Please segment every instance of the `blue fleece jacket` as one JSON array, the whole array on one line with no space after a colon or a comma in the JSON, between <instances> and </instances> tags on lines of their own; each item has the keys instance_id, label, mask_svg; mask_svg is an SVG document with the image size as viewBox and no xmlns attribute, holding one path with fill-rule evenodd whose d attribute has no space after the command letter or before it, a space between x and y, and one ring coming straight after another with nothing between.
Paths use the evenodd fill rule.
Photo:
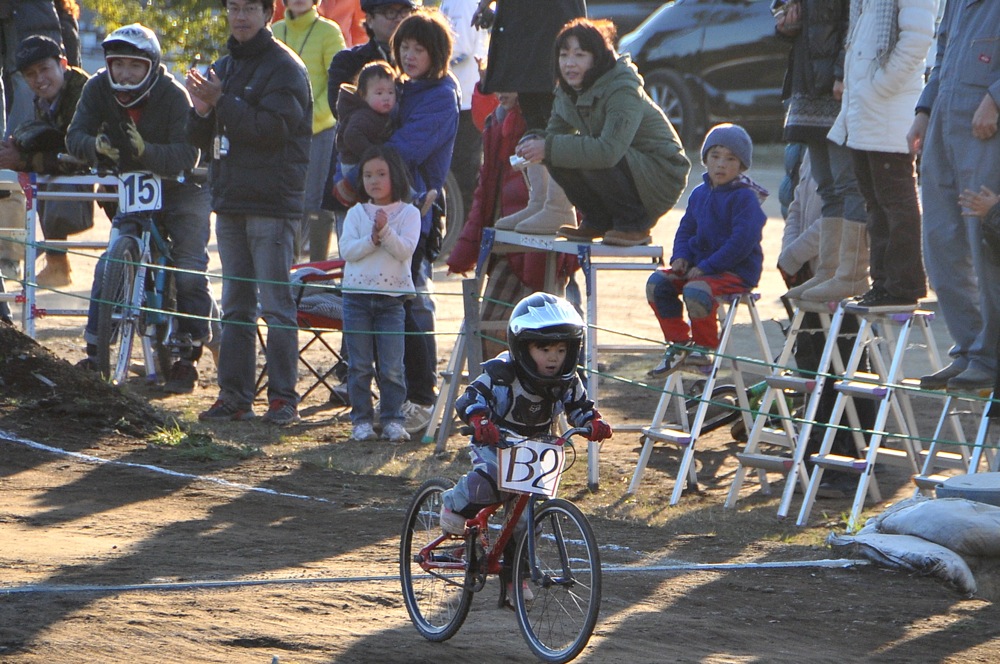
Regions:
<instances>
[{"instance_id":1,"label":"blue fleece jacket","mask_svg":"<svg viewBox=\"0 0 1000 664\"><path fill-rule=\"evenodd\" d=\"M708 175L703 174L703 183L693 190L675 236L671 263L678 258L685 258L691 266L696 266L706 274L735 273L751 288L758 284L762 272L763 256L761 245L763 228L767 219L761 207L757 191L744 181L739 179L718 187L712 187Z\"/></svg>"},{"instance_id":2,"label":"blue fleece jacket","mask_svg":"<svg viewBox=\"0 0 1000 664\"><path fill-rule=\"evenodd\" d=\"M413 187L420 194L437 189L440 196L450 165L453 146L458 126L459 110L459 88L454 76L449 73L441 80L417 79L404 81L399 102L399 127L387 144L399 152L413 179ZM430 228L430 213L421 219L421 234L427 234Z\"/></svg>"}]
</instances>

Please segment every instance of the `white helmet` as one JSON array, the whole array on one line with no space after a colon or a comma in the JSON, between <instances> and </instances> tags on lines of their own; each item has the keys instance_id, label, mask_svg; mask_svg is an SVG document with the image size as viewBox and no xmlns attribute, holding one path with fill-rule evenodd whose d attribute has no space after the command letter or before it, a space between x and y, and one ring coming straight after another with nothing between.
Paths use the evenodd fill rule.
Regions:
<instances>
[{"instance_id":1,"label":"white helmet","mask_svg":"<svg viewBox=\"0 0 1000 664\"><path fill-rule=\"evenodd\" d=\"M522 383L537 395L560 398L570 384L575 375L583 344L585 325L575 308L565 299L544 292L537 292L524 298L515 305L508 323L507 340L515 371ZM567 351L565 361L555 376L545 376L540 373L530 355L529 342L553 343L566 341Z\"/></svg>"},{"instance_id":2,"label":"white helmet","mask_svg":"<svg viewBox=\"0 0 1000 664\"><path fill-rule=\"evenodd\" d=\"M139 103L149 92L159 75L161 56L161 48L155 33L137 22L117 29L109 34L102 43L110 83L119 104L127 108ZM144 61L148 66L146 76L137 84L128 84L116 82L111 74L111 61L116 58L128 58Z\"/></svg>"}]
</instances>

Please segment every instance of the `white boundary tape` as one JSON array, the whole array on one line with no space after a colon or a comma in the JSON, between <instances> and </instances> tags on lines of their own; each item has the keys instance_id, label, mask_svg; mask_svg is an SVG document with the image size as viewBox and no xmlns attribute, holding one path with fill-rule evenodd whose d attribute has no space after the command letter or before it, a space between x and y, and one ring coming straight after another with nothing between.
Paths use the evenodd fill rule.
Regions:
<instances>
[{"instance_id":1,"label":"white boundary tape","mask_svg":"<svg viewBox=\"0 0 1000 664\"><path fill-rule=\"evenodd\" d=\"M372 582L398 582L398 575L305 578L283 578L212 581L171 582L112 585L29 585L0 587L0 595L39 593L102 593L136 591L168 591L273 585L353 583ZM305 495L289 493L233 482L219 478L178 472L157 466L112 460L65 450L22 438L0 428L0 441L18 444L37 450L68 457L86 463L139 469L178 478L209 482L226 487L281 497L335 504L332 500ZM609 566L601 568L604 573L647 573L806 568L845 568L868 565L868 560L834 559L733 563L689 563L680 561L659 565L633 566ZM624 547L608 545L618 550Z\"/></svg>"}]
</instances>

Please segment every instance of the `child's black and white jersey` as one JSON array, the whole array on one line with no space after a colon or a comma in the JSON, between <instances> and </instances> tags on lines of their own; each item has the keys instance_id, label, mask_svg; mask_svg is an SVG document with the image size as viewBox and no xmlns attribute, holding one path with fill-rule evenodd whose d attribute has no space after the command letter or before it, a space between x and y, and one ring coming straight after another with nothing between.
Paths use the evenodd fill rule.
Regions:
<instances>
[{"instance_id":1,"label":"child's black and white jersey","mask_svg":"<svg viewBox=\"0 0 1000 664\"><path fill-rule=\"evenodd\" d=\"M456 409L460 418L468 424L471 414L486 411L495 426L523 436L532 436L549 432L554 421L560 412L564 411L571 426L582 427L591 421L595 415L594 402L588 398L586 390L579 376L575 374L569 385L558 399L533 393L519 380L509 353L505 352L483 364L484 372L468 386L465 392L456 402Z\"/></svg>"}]
</instances>

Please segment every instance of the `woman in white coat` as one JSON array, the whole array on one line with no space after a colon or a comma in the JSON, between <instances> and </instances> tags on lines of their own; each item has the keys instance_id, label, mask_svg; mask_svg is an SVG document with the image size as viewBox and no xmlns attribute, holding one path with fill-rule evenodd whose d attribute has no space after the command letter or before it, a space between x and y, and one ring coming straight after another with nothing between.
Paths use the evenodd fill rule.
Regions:
<instances>
[{"instance_id":1,"label":"woman in white coat","mask_svg":"<svg viewBox=\"0 0 1000 664\"><path fill-rule=\"evenodd\" d=\"M850 148L859 187L866 201L870 242L870 274L873 284L871 290L860 298L859 304L871 307L886 306L913 307L927 292L921 252L920 210L917 197L914 155L910 153L907 136L914 108L922 90L927 52L933 40L936 8L936 0L852 0L850 28L845 49L845 86L840 113L828 136L831 141Z\"/></svg>"}]
</instances>

